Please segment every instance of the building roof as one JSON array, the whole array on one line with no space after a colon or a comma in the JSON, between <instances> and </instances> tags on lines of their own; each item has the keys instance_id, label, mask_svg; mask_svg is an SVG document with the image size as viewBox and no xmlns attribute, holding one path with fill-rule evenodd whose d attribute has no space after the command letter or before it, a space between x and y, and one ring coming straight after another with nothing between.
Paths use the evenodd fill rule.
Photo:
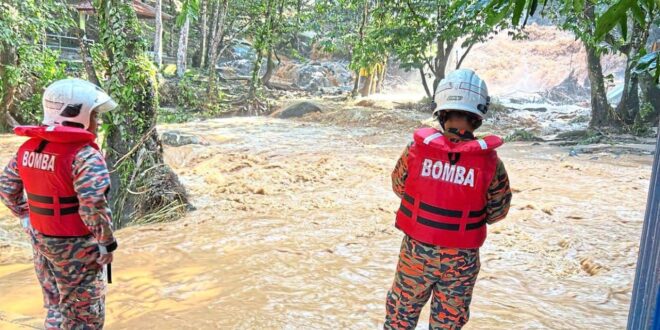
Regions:
<instances>
[{"instance_id":1,"label":"building roof","mask_svg":"<svg viewBox=\"0 0 660 330\"><path fill-rule=\"evenodd\" d=\"M138 0L133 0L132 5L137 14L138 18L145 19L155 19L156 11L155 13L155 8L149 5ZM79 12L85 12L90 14L94 14L95 10L92 4L91 0L84 0L72 6ZM162 19L169 20L173 18L170 14L162 13Z\"/></svg>"}]
</instances>

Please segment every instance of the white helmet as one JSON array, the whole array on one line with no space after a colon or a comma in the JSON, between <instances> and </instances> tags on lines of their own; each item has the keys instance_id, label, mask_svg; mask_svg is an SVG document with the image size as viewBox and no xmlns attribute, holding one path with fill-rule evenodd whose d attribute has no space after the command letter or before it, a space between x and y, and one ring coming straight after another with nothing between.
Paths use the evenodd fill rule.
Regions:
<instances>
[{"instance_id":1,"label":"white helmet","mask_svg":"<svg viewBox=\"0 0 660 330\"><path fill-rule=\"evenodd\" d=\"M471 113L475 115L482 121L487 111L490 101L486 84L475 72L469 69L459 69L448 74L437 86L434 101L437 105L434 111L434 114L444 111L463 111Z\"/></svg>"},{"instance_id":2,"label":"white helmet","mask_svg":"<svg viewBox=\"0 0 660 330\"><path fill-rule=\"evenodd\" d=\"M67 125L88 129L90 125L90 119L92 112L102 113L112 110L117 107L117 103L112 100L112 98L99 87L87 81L76 78L70 78L57 81L48 86L44 92L43 99L44 118L42 123L49 126L60 125Z\"/></svg>"}]
</instances>

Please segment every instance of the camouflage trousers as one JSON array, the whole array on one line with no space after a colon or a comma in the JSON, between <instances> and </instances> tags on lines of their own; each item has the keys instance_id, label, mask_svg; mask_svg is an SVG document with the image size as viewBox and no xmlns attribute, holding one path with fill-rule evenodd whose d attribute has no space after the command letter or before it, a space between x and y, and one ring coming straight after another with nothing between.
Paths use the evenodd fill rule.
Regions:
<instances>
[{"instance_id":1,"label":"camouflage trousers","mask_svg":"<svg viewBox=\"0 0 660 330\"><path fill-rule=\"evenodd\" d=\"M78 238L56 238L44 236L33 229L30 233L33 247L35 270L43 291L44 307L48 310L44 325L45 329L103 329L105 310L104 302L105 288L103 267L95 262L99 255L98 247L94 239L90 237Z\"/></svg>"},{"instance_id":2,"label":"camouflage trousers","mask_svg":"<svg viewBox=\"0 0 660 330\"><path fill-rule=\"evenodd\" d=\"M467 322L469 318L469 307L472 297L472 293L480 268L479 249L466 249L446 248L425 244L411 238L406 235L403 240L395 278L393 285L387 296L385 329L415 329L422 309L432 295L431 308L430 329L461 329Z\"/></svg>"}]
</instances>

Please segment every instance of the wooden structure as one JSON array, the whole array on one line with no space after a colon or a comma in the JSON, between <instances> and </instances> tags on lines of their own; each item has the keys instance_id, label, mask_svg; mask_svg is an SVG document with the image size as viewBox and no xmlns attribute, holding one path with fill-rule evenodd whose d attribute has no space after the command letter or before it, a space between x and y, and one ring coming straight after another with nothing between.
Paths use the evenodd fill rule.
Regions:
<instances>
[{"instance_id":1,"label":"wooden structure","mask_svg":"<svg viewBox=\"0 0 660 330\"><path fill-rule=\"evenodd\" d=\"M144 2L137 0L133 0L132 5L139 19L155 19L155 8ZM86 0L72 6L75 9L82 15L95 15L95 10L90 0ZM165 20L169 20L174 18L172 16L162 12L162 18Z\"/></svg>"}]
</instances>

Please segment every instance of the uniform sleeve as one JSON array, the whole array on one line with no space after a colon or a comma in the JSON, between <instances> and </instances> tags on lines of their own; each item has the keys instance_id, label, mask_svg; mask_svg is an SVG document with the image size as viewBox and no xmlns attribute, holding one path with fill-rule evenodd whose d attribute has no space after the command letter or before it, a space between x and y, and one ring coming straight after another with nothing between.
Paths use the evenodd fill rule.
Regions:
<instances>
[{"instance_id":1,"label":"uniform sleeve","mask_svg":"<svg viewBox=\"0 0 660 330\"><path fill-rule=\"evenodd\" d=\"M73 165L74 188L77 193L80 205L79 212L83 221L100 245L107 246L115 245L116 241L113 235L112 224L112 216L106 195L110 185L110 178L106 163L101 153L97 150L89 146L80 150Z\"/></svg>"},{"instance_id":2,"label":"uniform sleeve","mask_svg":"<svg viewBox=\"0 0 660 330\"><path fill-rule=\"evenodd\" d=\"M24 193L24 185L19 175L16 155L14 156L4 170L0 175L0 199L11 211L15 215L20 218L23 218L29 216L29 211L27 202Z\"/></svg>"},{"instance_id":3,"label":"uniform sleeve","mask_svg":"<svg viewBox=\"0 0 660 330\"><path fill-rule=\"evenodd\" d=\"M407 177L408 173L408 159L410 147L413 146L411 142L404 150L397 163L391 175L392 184L392 188L394 192L398 197L402 198L405 190L405 181Z\"/></svg>"},{"instance_id":4,"label":"uniform sleeve","mask_svg":"<svg viewBox=\"0 0 660 330\"><path fill-rule=\"evenodd\" d=\"M505 218L509 212L512 196L508 175L502 161L498 159L498 163L495 175L488 191L487 220L488 224L493 224Z\"/></svg>"}]
</instances>

